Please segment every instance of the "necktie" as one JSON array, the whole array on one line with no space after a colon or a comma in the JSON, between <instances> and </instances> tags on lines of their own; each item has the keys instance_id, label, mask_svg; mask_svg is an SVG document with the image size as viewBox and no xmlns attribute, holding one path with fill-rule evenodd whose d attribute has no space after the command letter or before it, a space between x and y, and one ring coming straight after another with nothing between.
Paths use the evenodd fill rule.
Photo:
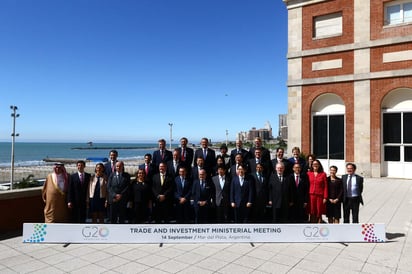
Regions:
<instances>
[{"instance_id":1,"label":"necktie","mask_svg":"<svg viewBox=\"0 0 412 274\"><path fill-rule=\"evenodd\" d=\"M164 158L164 154L163 150L160 151L161 155L161 159L163 160Z\"/></svg>"},{"instance_id":2,"label":"necktie","mask_svg":"<svg viewBox=\"0 0 412 274\"><path fill-rule=\"evenodd\" d=\"M279 174L279 181L282 182L282 176L283 175Z\"/></svg>"},{"instance_id":3,"label":"necktie","mask_svg":"<svg viewBox=\"0 0 412 274\"><path fill-rule=\"evenodd\" d=\"M112 172L116 171L115 170L115 164L116 163L112 162Z\"/></svg>"},{"instance_id":4,"label":"necktie","mask_svg":"<svg viewBox=\"0 0 412 274\"><path fill-rule=\"evenodd\" d=\"M149 168L148 165L145 165L145 172L147 176L148 174L149 169L148 171Z\"/></svg>"},{"instance_id":5,"label":"necktie","mask_svg":"<svg viewBox=\"0 0 412 274\"><path fill-rule=\"evenodd\" d=\"M205 185L203 180L202 179L201 184L202 189L204 189Z\"/></svg>"},{"instance_id":6,"label":"necktie","mask_svg":"<svg viewBox=\"0 0 412 274\"><path fill-rule=\"evenodd\" d=\"M84 182L83 173L80 173L80 174L79 178L80 176L80 181L82 185Z\"/></svg>"},{"instance_id":7,"label":"necktie","mask_svg":"<svg viewBox=\"0 0 412 274\"><path fill-rule=\"evenodd\" d=\"M220 184L222 190L224 186L225 181L224 178L224 177L220 176Z\"/></svg>"},{"instance_id":8,"label":"necktie","mask_svg":"<svg viewBox=\"0 0 412 274\"><path fill-rule=\"evenodd\" d=\"M163 186L164 180L164 174L161 174L161 186Z\"/></svg>"},{"instance_id":9,"label":"necktie","mask_svg":"<svg viewBox=\"0 0 412 274\"><path fill-rule=\"evenodd\" d=\"M184 188L184 178L182 176L181 179L182 188Z\"/></svg>"},{"instance_id":10,"label":"necktie","mask_svg":"<svg viewBox=\"0 0 412 274\"><path fill-rule=\"evenodd\" d=\"M206 159L207 152L205 148L203 151L203 158Z\"/></svg>"},{"instance_id":11,"label":"necktie","mask_svg":"<svg viewBox=\"0 0 412 274\"><path fill-rule=\"evenodd\" d=\"M186 149L182 148L181 161L185 161L185 150Z\"/></svg>"},{"instance_id":12,"label":"necktie","mask_svg":"<svg viewBox=\"0 0 412 274\"><path fill-rule=\"evenodd\" d=\"M349 178L347 186L347 195L348 197L352 197L352 175L349 175Z\"/></svg>"},{"instance_id":13,"label":"necktie","mask_svg":"<svg viewBox=\"0 0 412 274\"><path fill-rule=\"evenodd\" d=\"M299 176L296 176L295 183L296 183L296 187L298 187L299 183Z\"/></svg>"},{"instance_id":14,"label":"necktie","mask_svg":"<svg viewBox=\"0 0 412 274\"><path fill-rule=\"evenodd\" d=\"M244 186L243 185L244 180L243 177L240 177L240 186Z\"/></svg>"}]
</instances>

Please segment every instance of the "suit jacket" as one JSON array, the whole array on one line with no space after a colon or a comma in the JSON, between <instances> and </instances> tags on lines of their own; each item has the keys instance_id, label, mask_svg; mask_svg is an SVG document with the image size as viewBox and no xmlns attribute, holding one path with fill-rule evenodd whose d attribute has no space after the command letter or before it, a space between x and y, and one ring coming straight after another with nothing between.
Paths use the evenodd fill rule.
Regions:
<instances>
[{"instance_id":1,"label":"suit jacket","mask_svg":"<svg viewBox=\"0 0 412 274\"><path fill-rule=\"evenodd\" d=\"M290 180L287 179L287 176L282 176L282 181L280 181L280 179L277 173L273 172L270 178L268 186L269 190L268 192L269 194L268 200L272 202L272 208L285 208L287 209L291 200L290 193L291 186L290 184Z\"/></svg>"},{"instance_id":2,"label":"suit jacket","mask_svg":"<svg viewBox=\"0 0 412 274\"><path fill-rule=\"evenodd\" d=\"M72 203L75 208L81 207L85 207L86 205L88 189L89 181L90 183L91 174L84 172L83 184L81 182L78 171L70 176L68 191L68 202Z\"/></svg>"},{"instance_id":3,"label":"suit jacket","mask_svg":"<svg viewBox=\"0 0 412 274\"><path fill-rule=\"evenodd\" d=\"M194 155L194 151L192 148L186 147L185 149L185 153L186 153L184 161L180 157L180 162L185 166L188 172L190 172L191 167L192 167ZM179 155L182 155L182 149L181 147L177 148Z\"/></svg>"},{"instance_id":4,"label":"suit jacket","mask_svg":"<svg viewBox=\"0 0 412 274\"><path fill-rule=\"evenodd\" d=\"M237 176L237 164L234 164L230 167L229 174L231 176L231 180L232 179ZM244 165L246 175L247 174L249 174L249 166L246 162Z\"/></svg>"},{"instance_id":5,"label":"suit jacket","mask_svg":"<svg viewBox=\"0 0 412 274\"><path fill-rule=\"evenodd\" d=\"M212 177L212 181L214 185L215 191L215 196L214 198L215 206L219 207L220 205L229 207L230 205L230 177L227 175L224 176L225 183L224 181L223 189L220 184L219 175L217 175Z\"/></svg>"},{"instance_id":6,"label":"suit jacket","mask_svg":"<svg viewBox=\"0 0 412 274\"><path fill-rule=\"evenodd\" d=\"M269 162L271 161L270 151L266 148L262 146L261 149L261 155L262 161ZM254 158L256 147L252 147L249 151L249 155Z\"/></svg>"},{"instance_id":7,"label":"suit jacket","mask_svg":"<svg viewBox=\"0 0 412 274\"><path fill-rule=\"evenodd\" d=\"M293 166L289 161L288 159L284 158L283 158L281 162L283 163L285 167L284 174L287 175L292 174L293 172ZM275 170L276 166L277 162L278 164L278 160L279 159L275 158L271 160L272 169L272 173ZM302 171L303 169L305 167L302 167Z\"/></svg>"},{"instance_id":8,"label":"suit jacket","mask_svg":"<svg viewBox=\"0 0 412 274\"><path fill-rule=\"evenodd\" d=\"M173 159L173 155L172 152L166 149L165 148L163 159L161 155L160 150L157 150L153 152L152 162L155 166L155 173L157 173L159 172L158 168L160 163L167 163L168 161Z\"/></svg>"},{"instance_id":9,"label":"suit jacket","mask_svg":"<svg viewBox=\"0 0 412 274\"><path fill-rule=\"evenodd\" d=\"M204 180L204 187L202 187L199 179L197 179L193 181L192 193L192 197L194 201L194 206L196 207L198 206L198 202L202 201L206 201L207 202L207 206L211 206L213 203L214 189L214 185L209 181L211 180Z\"/></svg>"},{"instance_id":10,"label":"suit jacket","mask_svg":"<svg viewBox=\"0 0 412 274\"><path fill-rule=\"evenodd\" d=\"M303 207L304 203L308 204L309 202L309 185L308 178L305 173L301 173L299 176L299 181L298 186L296 186L295 173L291 174L287 177L290 182L290 186L291 186L290 190L292 191L292 195L290 196L292 200L291 201L300 208Z\"/></svg>"},{"instance_id":11,"label":"suit jacket","mask_svg":"<svg viewBox=\"0 0 412 274\"><path fill-rule=\"evenodd\" d=\"M148 174L146 174L145 179L146 177L146 181L150 183L154 174L156 173L156 168L154 164L152 163L150 163L148 167ZM146 171L146 167L145 163L138 165L138 168Z\"/></svg>"},{"instance_id":12,"label":"suit jacket","mask_svg":"<svg viewBox=\"0 0 412 274\"><path fill-rule=\"evenodd\" d=\"M107 178L109 178L109 177L112 172L112 170L116 170L114 169L116 168L112 169L112 165L111 161L109 160L108 162L104 163L104 167L105 169L104 171ZM116 161L113 164L114 166L115 164L117 161Z\"/></svg>"},{"instance_id":13,"label":"suit jacket","mask_svg":"<svg viewBox=\"0 0 412 274\"><path fill-rule=\"evenodd\" d=\"M174 180L171 176L166 173L166 177L165 175L163 186L161 183L160 173L158 173L153 176L152 183L152 191L154 199L157 200L159 195L165 195L166 201L168 202L172 202L174 187Z\"/></svg>"},{"instance_id":14,"label":"suit jacket","mask_svg":"<svg viewBox=\"0 0 412 274\"><path fill-rule=\"evenodd\" d=\"M135 180L131 183L130 192L130 196L129 200L133 202L135 207L138 204L142 204L147 206L149 201L151 198L151 190L149 185L145 182L146 183L140 183Z\"/></svg>"},{"instance_id":15,"label":"suit jacket","mask_svg":"<svg viewBox=\"0 0 412 274\"><path fill-rule=\"evenodd\" d=\"M234 176L236 177L232 178L231 185L231 189L230 202L236 204L236 207L245 207L247 203L253 203L253 193L254 195L253 188L253 179L249 176L245 175L243 184L241 187L240 183L239 176Z\"/></svg>"},{"instance_id":16,"label":"suit jacket","mask_svg":"<svg viewBox=\"0 0 412 274\"><path fill-rule=\"evenodd\" d=\"M175 185L174 190L174 197L175 201L177 201L181 198L184 197L189 202L192 196L192 181L188 177L184 179L184 184L182 187L182 181L180 176L176 176L174 180Z\"/></svg>"},{"instance_id":17,"label":"suit jacket","mask_svg":"<svg viewBox=\"0 0 412 274\"><path fill-rule=\"evenodd\" d=\"M254 185L255 201L255 206L257 202L258 203L263 206L267 204L268 198L268 183L269 179L265 174L261 174L260 181L256 172L250 174L254 181Z\"/></svg>"},{"instance_id":18,"label":"suit jacket","mask_svg":"<svg viewBox=\"0 0 412 274\"><path fill-rule=\"evenodd\" d=\"M363 206L363 199L362 195L363 189L363 177L356 174L354 174L354 176L356 179L356 184L358 184L358 188L359 194L360 202ZM348 175L346 174L342 176L343 188L343 203L347 203L347 190L348 192L347 185ZM354 184L354 178L352 178L352 184Z\"/></svg>"},{"instance_id":19,"label":"suit jacket","mask_svg":"<svg viewBox=\"0 0 412 274\"><path fill-rule=\"evenodd\" d=\"M299 157L298 159L298 163L299 163L302 169L302 171L303 171L306 165L306 160L303 158ZM292 167L293 167L293 166L295 163L295 158L292 157L288 159L289 162ZM306 169L305 171L307 171Z\"/></svg>"},{"instance_id":20,"label":"suit jacket","mask_svg":"<svg viewBox=\"0 0 412 274\"><path fill-rule=\"evenodd\" d=\"M212 176L211 175L213 171L213 167L215 166L216 162L216 155L214 150L210 148L207 148L207 152L206 159L204 159L204 167L207 172L208 176ZM203 159L203 150L204 149L200 148L198 149L197 149L194 156L195 162L194 161L194 166L197 166L196 160L198 157L202 157Z\"/></svg>"},{"instance_id":21,"label":"suit jacket","mask_svg":"<svg viewBox=\"0 0 412 274\"><path fill-rule=\"evenodd\" d=\"M123 203L127 203L129 196L128 198L130 183L131 183L130 176L128 173L124 172L117 176L115 171L114 173L113 173L109 176L107 190L108 188L108 203L111 204L113 203L113 200L116 194L121 194L122 196L120 201L117 201Z\"/></svg>"},{"instance_id":22,"label":"suit jacket","mask_svg":"<svg viewBox=\"0 0 412 274\"><path fill-rule=\"evenodd\" d=\"M260 162L264 169L263 172L264 177L269 177L272 172L271 164L270 160L269 162L266 162L262 159L260 159ZM256 173L256 165L257 167L256 158L254 157L252 158L250 158L248 162L248 171L252 174Z\"/></svg>"},{"instance_id":23,"label":"suit jacket","mask_svg":"<svg viewBox=\"0 0 412 274\"><path fill-rule=\"evenodd\" d=\"M177 165L176 169L175 171L173 160L171 160L167 162L167 173L174 178L177 176L179 176L179 168L181 167L185 167L182 163L178 162Z\"/></svg>"},{"instance_id":24,"label":"suit jacket","mask_svg":"<svg viewBox=\"0 0 412 274\"><path fill-rule=\"evenodd\" d=\"M245 164L248 161L251 156L249 152L246 150L242 148L241 150L240 148L240 154L242 155L243 161ZM231 164L234 164L235 162L235 156L238 154L237 149L238 148L236 148L232 150L230 154L231 160Z\"/></svg>"}]
</instances>

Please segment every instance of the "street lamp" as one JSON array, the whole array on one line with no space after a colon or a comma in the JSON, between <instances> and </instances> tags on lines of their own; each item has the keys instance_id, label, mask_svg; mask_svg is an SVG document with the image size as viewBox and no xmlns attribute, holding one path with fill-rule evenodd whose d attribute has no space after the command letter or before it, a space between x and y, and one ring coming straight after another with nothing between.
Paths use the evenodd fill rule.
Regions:
<instances>
[{"instance_id":1,"label":"street lamp","mask_svg":"<svg viewBox=\"0 0 412 274\"><path fill-rule=\"evenodd\" d=\"M20 116L19 114L16 114L18 107L13 105L9 107L12 111L11 116L13 120L13 125L12 132L11 136L12 136L11 158L11 175L10 190L14 189L13 188L14 176L14 151L15 137L17 137L20 135L17 133L15 133L15 126L16 118Z\"/></svg>"},{"instance_id":2,"label":"street lamp","mask_svg":"<svg viewBox=\"0 0 412 274\"><path fill-rule=\"evenodd\" d=\"M173 123L168 123L168 124L170 127L170 139L169 150L172 150L172 144L173 140L172 135L172 131Z\"/></svg>"},{"instance_id":3,"label":"street lamp","mask_svg":"<svg viewBox=\"0 0 412 274\"><path fill-rule=\"evenodd\" d=\"M228 146L228 131L226 128L226 146Z\"/></svg>"}]
</instances>

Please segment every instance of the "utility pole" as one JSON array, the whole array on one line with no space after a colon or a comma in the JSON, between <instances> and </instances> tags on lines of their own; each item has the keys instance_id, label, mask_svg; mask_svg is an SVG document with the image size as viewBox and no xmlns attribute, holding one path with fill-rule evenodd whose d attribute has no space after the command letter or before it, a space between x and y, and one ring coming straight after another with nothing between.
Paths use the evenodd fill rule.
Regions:
<instances>
[{"instance_id":1,"label":"utility pole","mask_svg":"<svg viewBox=\"0 0 412 274\"><path fill-rule=\"evenodd\" d=\"M228 146L228 131L226 128L226 146Z\"/></svg>"},{"instance_id":2,"label":"utility pole","mask_svg":"<svg viewBox=\"0 0 412 274\"><path fill-rule=\"evenodd\" d=\"M19 134L15 132L15 128L16 118L17 118L21 115L15 113L17 112L18 107L13 105L9 107L12 111L11 116L13 120L13 125L12 132L11 136L12 136L11 157L11 173L10 186L10 190L14 189L13 188L14 176L14 151L15 137L18 137L19 135Z\"/></svg>"},{"instance_id":3,"label":"utility pole","mask_svg":"<svg viewBox=\"0 0 412 274\"><path fill-rule=\"evenodd\" d=\"M169 150L172 150L172 144L173 140L172 135L172 131L173 123L168 123L168 124L170 127L170 137Z\"/></svg>"}]
</instances>

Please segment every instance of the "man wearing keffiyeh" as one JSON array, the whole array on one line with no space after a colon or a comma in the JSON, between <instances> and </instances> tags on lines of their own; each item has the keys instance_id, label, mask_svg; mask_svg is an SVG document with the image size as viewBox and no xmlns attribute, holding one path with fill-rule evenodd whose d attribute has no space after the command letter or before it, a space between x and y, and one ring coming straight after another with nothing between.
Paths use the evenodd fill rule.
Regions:
<instances>
[{"instance_id":1,"label":"man wearing keffiyeh","mask_svg":"<svg viewBox=\"0 0 412 274\"><path fill-rule=\"evenodd\" d=\"M44 213L45 219L45 223L63 223L68 221L69 212L67 206L67 194L69 182L69 177L63 164L61 163L55 163L54 165L53 172L48 175L42 189L42 197L45 204Z\"/></svg>"}]
</instances>

